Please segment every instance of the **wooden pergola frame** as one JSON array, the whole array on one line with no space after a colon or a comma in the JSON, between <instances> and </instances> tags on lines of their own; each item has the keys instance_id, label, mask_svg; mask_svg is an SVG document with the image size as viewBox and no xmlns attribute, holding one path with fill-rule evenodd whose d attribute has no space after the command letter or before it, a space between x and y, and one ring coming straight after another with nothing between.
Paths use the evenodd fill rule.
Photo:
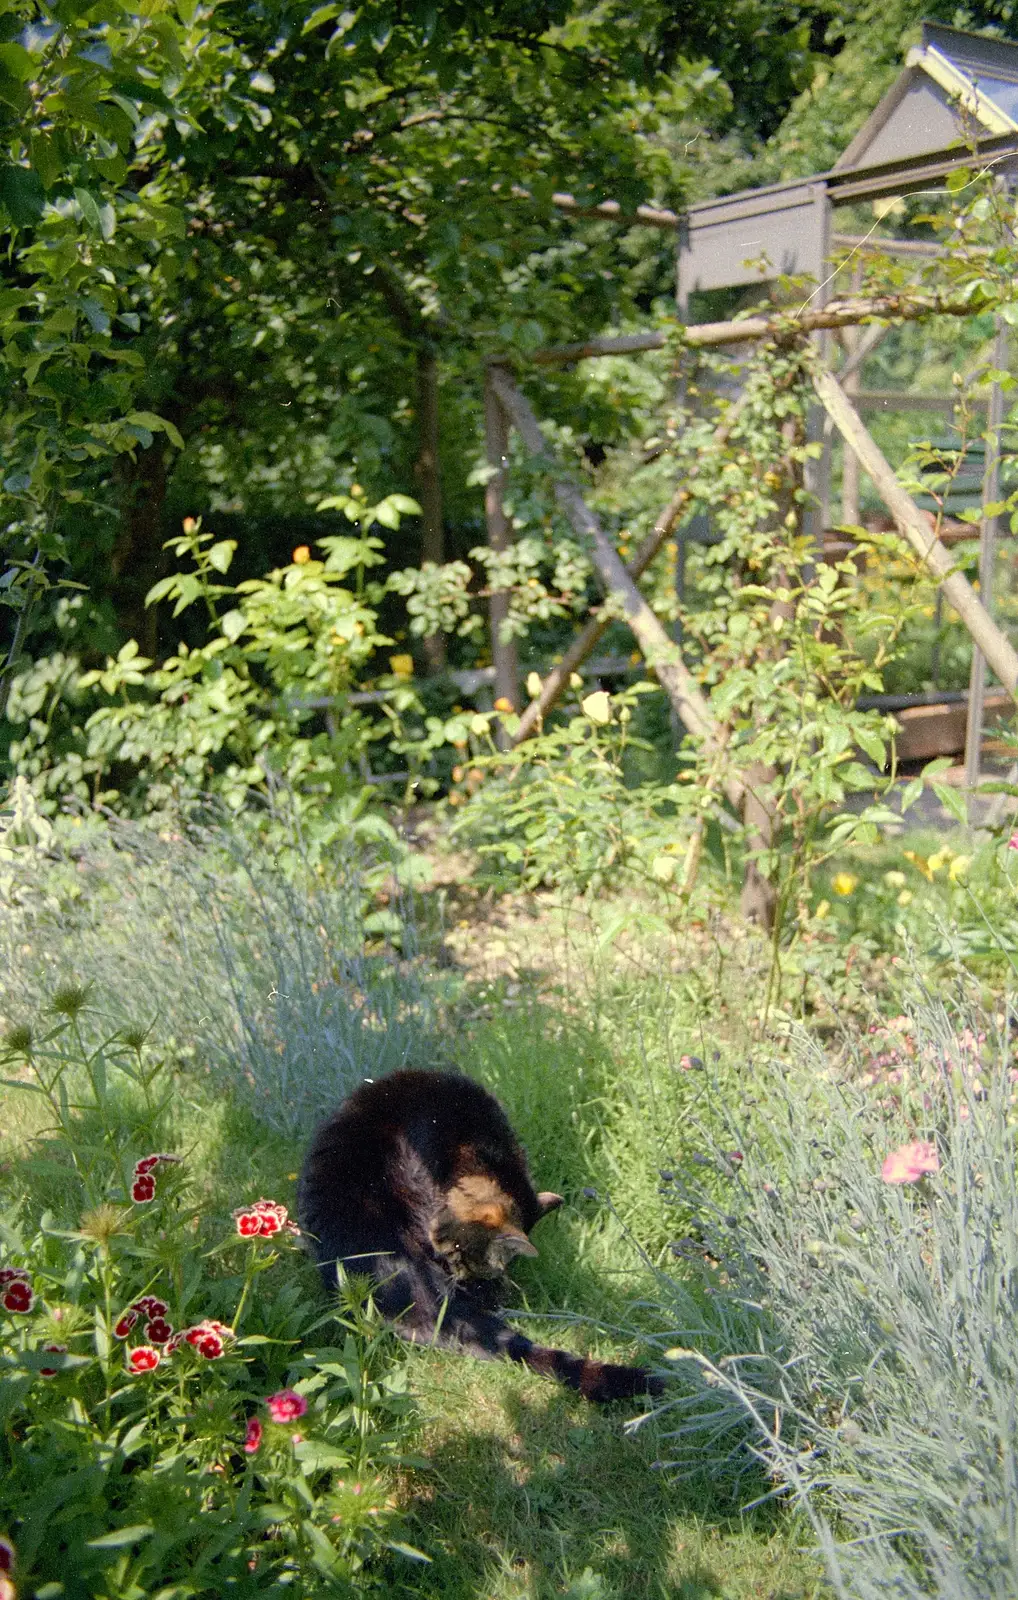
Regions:
<instances>
[{"instance_id":1,"label":"wooden pergola frame","mask_svg":"<svg viewBox=\"0 0 1018 1600\"><path fill-rule=\"evenodd\" d=\"M894 522L936 580L987 662L1009 693L1018 698L1018 654L939 539L931 531L928 520L902 486L835 374L818 363L814 383L817 398L845 444L871 478ZM677 657L677 649L636 589L636 579L647 569L693 497L689 488L680 485L632 561L625 566L576 486L560 475L554 492L575 532L592 551L595 568L607 594L615 597L685 727L697 736L708 732L709 712ZM877 300L833 302L823 309L792 316L758 317L680 329L683 342L694 348L745 344L770 338L793 339L823 328L857 326L876 319L919 320L934 315L972 316L971 306L930 297L909 300L886 297ZM505 418L497 433L502 460L509 426L515 426L529 452L555 463L535 415L504 361L491 361L486 372L487 416L497 409ZM525 740L559 696L571 672L592 651L607 625L595 619L585 627L558 667L546 677L541 693L521 720L514 742ZM648 334L601 338L538 352L532 359L542 364L577 361L589 357L664 348L668 335L655 331ZM716 444L723 446L735 420L731 411L715 433ZM493 494L493 511L502 515Z\"/></svg>"},{"instance_id":2,"label":"wooden pergola frame","mask_svg":"<svg viewBox=\"0 0 1018 1600\"><path fill-rule=\"evenodd\" d=\"M589 620L519 719L510 741L517 746L531 738L616 614L623 616L683 727L707 748L718 784L761 848L773 837L773 818L749 780L724 775L725 735L675 643L641 593L637 583L694 499L690 486L680 483L632 560L626 565L577 485L557 465L536 417L506 361L492 360L485 372L485 404L491 465L496 469L486 488L489 537L505 540L509 528L501 500L510 429L514 427L531 456L543 459L554 476L554 495L578 538L588 550L605 595L605 607ZM898 529L935 580L973 639L973 664L969 708L969 746L975 726L977 759L986 663L1013 699L1018 701L1018 654L890 466L838 378L817 358L812 380L817 400L851 456L867 472ZM858 327L875 319L905 321L936 315L971 316L971 307L930 297L886 299L836 302L814 311L680 329L682 339L693 348L739 345L774 338L786 344L804 341L819 327ZM667 335L657 332L615 339L605 338L537 353L540 364L665 347ZM743 910L752 919L769 925L774 909L773 888L751 870L744 885ZM498 627L492 606L497 692L515 706L518 686L513 652L497 646ZM742 401L735 400L714 434L715 444L722 449L735 424ZM981 573L986 594L992 555L992 531L984 518ZM999 390L989 422L1000 426ZM689 859L695 863L700 835L695 836Z\"/></svg>"}]
</instances>

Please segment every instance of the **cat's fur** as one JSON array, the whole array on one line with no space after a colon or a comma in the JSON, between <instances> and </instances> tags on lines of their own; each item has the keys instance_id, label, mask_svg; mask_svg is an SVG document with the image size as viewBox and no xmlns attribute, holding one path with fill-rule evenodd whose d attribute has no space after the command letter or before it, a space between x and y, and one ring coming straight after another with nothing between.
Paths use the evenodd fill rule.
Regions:
<instances>
[{"instance_id":1,"label":"cat's fur","mask_svg":"<svg viewBox=\"0 0 1018 1600\"><path fill-rule=\"evenodd\" d=\"M467 1078L440 1072L402 1071L360 1086L315 1133L300 1176L298 1207L301 1228L310 1241L327 1287L335 1287L337 1261L349 1272L371 1276L376 1304L404 1338L460 1349L481 1357L507 1356L544 1375L556 1377L591 1400L610 1400L661 1392L661 1380L641 1368L610 1365L542 1347L509 1327L496 1312L502 1275L516 1254L537 1255L527 1235L541 1217L561 1204L561 1196L534 1191L524 1154L500 1106L489 1093Z\"/></svg>"}]
</instances>

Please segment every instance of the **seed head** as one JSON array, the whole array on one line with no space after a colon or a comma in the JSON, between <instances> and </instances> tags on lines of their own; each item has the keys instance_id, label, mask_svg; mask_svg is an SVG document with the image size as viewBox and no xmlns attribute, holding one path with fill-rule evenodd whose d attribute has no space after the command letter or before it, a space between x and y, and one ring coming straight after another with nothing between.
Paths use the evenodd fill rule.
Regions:
<instances>
[{"instance_id":1,"label":"seed head","mask_svg":"<svg viewBox=\"0 0 1018 1600\"><path fill-rule=\"evenodd\" d=\"M131 1049L139 1052L146 1042L152 1026L143 1027L139 1024L131 1024L122 1029L121 1037L124 1043Z\"/></svg>"},{"instance_id":2,"label":"seed head","mask_svg":"<svg viewBox=\"0 0 1018 1600\"><path fill-rule=\"evenodd\" d=\"M7 1053L30 1058L32 1054L34 1037L33 1030L29 1023L13 1025L4 1035L4 1046Z\"/></svg>"},{"instance_id":3,"label":"seed head","mask_svg":"<svg viewBox=\"0 0 1018 1600\"><path fill-rule=\"evenodd\" d=\"M91 990L91 984L82 985L72 983L61 985L54 993L50 1005L53 1011L72 1020L78 1016L86 1006Z\"/></svg>"},{"instance_id":4,"label":"seed head","mask_svg":"<svg viewBox=\"0 0 1018 1600\"><path fill-rule=\"evenodd\" d=\"M128 1231L123 1225L130 1213L112 1203L104 1202L82 1216L78 1230L81 1236L99 1245L106 1245L114 1236Z\"/></svg>"}]
</instances>

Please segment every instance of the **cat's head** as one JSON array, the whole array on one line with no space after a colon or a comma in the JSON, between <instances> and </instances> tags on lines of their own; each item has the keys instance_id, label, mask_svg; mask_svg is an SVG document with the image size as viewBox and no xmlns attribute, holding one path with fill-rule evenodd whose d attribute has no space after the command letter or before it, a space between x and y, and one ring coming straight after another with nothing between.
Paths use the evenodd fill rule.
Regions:
<instances>
[{"instance_id":1,"label":"cat's head","mask_svg":"<svg viewBox=\"0 0 1018 1600\"><path fill-rule=\"evenodd\" d=\"M526 1235L516 1202L489 1179L469 1178L460 1182L448 1193L445 1204L431 1223L431 1237L436 1250L445 1257L455 1276L464 1280L498 1278L506 1272L517 1255L537 1256L538 1251ZM562 1197L551 1193L538 1195L542 1216L562 1203Z\"/></svg>"}]
</instances>

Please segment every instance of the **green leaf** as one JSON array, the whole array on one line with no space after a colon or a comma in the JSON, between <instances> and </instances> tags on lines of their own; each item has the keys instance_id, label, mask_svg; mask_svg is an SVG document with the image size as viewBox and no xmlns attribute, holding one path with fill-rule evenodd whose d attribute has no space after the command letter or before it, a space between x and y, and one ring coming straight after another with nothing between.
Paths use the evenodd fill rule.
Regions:
<instances>
[{"instance_id":1,"label":"green leaf","mask_svg":"<svg viewBox=\"0 0 1018 1600\"><path fill-rule=\"evenodd\" d=\"M882 737L872 729L857 729L856 734L856 741L862 749L878 767L883 767L886 755L885 743Z\"/></svg>"},{"instance_id":2,"label":"green leaf","mask_svg":"<svg viewBox=\"0 0 1018 1600\"><path fill-rule=\"evenodd\" d=\"M219 625L222 632L232 644L243 633L247 625L247 619L242 611L233 608L221 617Z\"/></svg>"},{"instance_id":3,"label":"green leaf","mask_svg":"<svg viewBox=\"0 0 1018 1600\"><path fill-rule=\"evenodd\" d=\"M924 787L924 781L921 775L912 779L901 793L900 808L903 815L911 807L922 794Z\"/></svg>"},{"instance_id":4,"label":"green leaf","mask_svg":"<svg viewBox=\"0 0 1018 1600\"><path fill-rule=\"evenodd\" d=\"M120 75L113 82L110 87L131 101L144 105L151 105L170 112L175 109L173 103L162 90L138 77Z\"/></svg>"},{"instance_id":5,"label":"green leaf","mask_svg":"<svg viewBox=\"0 0 1018 1600\"><path fill-rule=\"evenodd\" d=\"M109 332L111 324L109 315L103 306L96 300L89 296L85 296L80 303L82 311L95 332L99 334L105 334Z\"/></svg>"},{"instance_id":6,"label":"green leaf","mask_svg":"<svg viewBox=\"0 0 1018 1600\"><path fill-rule=\"evenodd\" d=\"M153 1534L155 1530L152 1524L139 1524L121 1528L87 1542L85 1547L99 1549L115 1549L140 1542Z\"/></svg>"},{"instance_id":7,"label":"green leaf","mask_svg":"<svg viewBox=\"0 0 1018 1600\"><path fill-rule=\"evenodd\" d=\"M15 227L29 227L39 219L45 203L45 194L39 175L28 167L7 164L0 168L0 201Z\"/></svg>"},{"instance_id":8,"label":"green leaf","mask_svg":"<svg viewBox=\"0 0 1018 1600\"><path fill-rule=\"evenodd\" d=\"M102 233L102 225L99 204L89 190L79 187L74 187L74 195L83 219L86 225L98 233Z\"/></svg>"},{"instance_id":9,"label":"green leaf","mask_svg":"<svg viewBox=\"0 0 1018 1600\"><path fill-rule=\"evenodd\" d=\"M64 169L56 139L49 135L41 133L31 135L29 142L30 160L45 189L49 189L59 181Z\"/></svg>"},{"instance_id":10,"label":"green leaf","mask_svg":"<svg viewBox=\"0 0 1018 1600\"><path fill-rule=\"evenodd\" d=\"M237 544L235 540L224 540L216 543L210 548L207 554L207 558L211 566L220 573L225 575L230 567Z\"/></svg>"},{"instance_id":11,"label":"green leaf","mask_svg":"<svg viewBox=\"0 0 1018 1600\"><path fill-rule=\"evenodd\" d=\"M17 82L24 83L32 76L35 69L35 58L23 46L13 43L0 44L0 64Z\"/></svg>"},{"instance_id":12,"label":"green leaf","mask_svg":"<svg viewBox=\"0 0 1018 1600\"><path fill-rule=\"evenodd\" d=\"M416 1548L398 1541L386 1541L386 1546L395 1552L400 1554L407 1558L416 1562L431 1564L432 1558Z\"/></svg>"},{"instance_id":13,"label":"green leaf","mask_svg":"<svg viewBox=\"0 0 1018 1600\"><path fill-rule=\"evenodd\" d=\"M929 782L934 776L947 770L953 765L952 759L948 757L939 757L927 763L922 770L921 776L925 782Z\"/></svg>"},{"instance_id":14,"label":"green leaf","mask_svg":"<svg viewBox=\"0 0 1018 1600\"><path fill-rule=\"evenodd\" d=\"M340 4L326 4L316 8L307 19L302 28L302 37L313 31L321 25L334 19L340 12Z\"/></svg>"},{"instance_id":15,"label":"green leaf","mask_svg":"<svg viewBox=\"0 0 1018 1600\"><path fill-rule=\"evenodd\" d=\"M144 603L146 607L156 603L166 597L173 589L176 583L176 574L160 580L150 588L145 597Z\"/></svg>"},{"instance_id":16,"label":"green leaf","mask_svg":"<svg viewBox=\"0 0 1018 1600\"><path fill-rule=\"evenodd\" d=\"M163 432L177 448L183 449L184 442L176 426L167 420L150 411L136 411L130 413L125 420L154 432Z\"/></svg>"},{"instance_id":17,"label":"green leaf","mask_svg":"<svg viewBox=\"0 0 1018 1600\"><path fill-rule=\"evenodd\" d=\"M964 795L959 791L946 785L934 783L932 787L939 801L950 814L963 825L967 823L967 807Z\"/></svg>"}]
</instances>

